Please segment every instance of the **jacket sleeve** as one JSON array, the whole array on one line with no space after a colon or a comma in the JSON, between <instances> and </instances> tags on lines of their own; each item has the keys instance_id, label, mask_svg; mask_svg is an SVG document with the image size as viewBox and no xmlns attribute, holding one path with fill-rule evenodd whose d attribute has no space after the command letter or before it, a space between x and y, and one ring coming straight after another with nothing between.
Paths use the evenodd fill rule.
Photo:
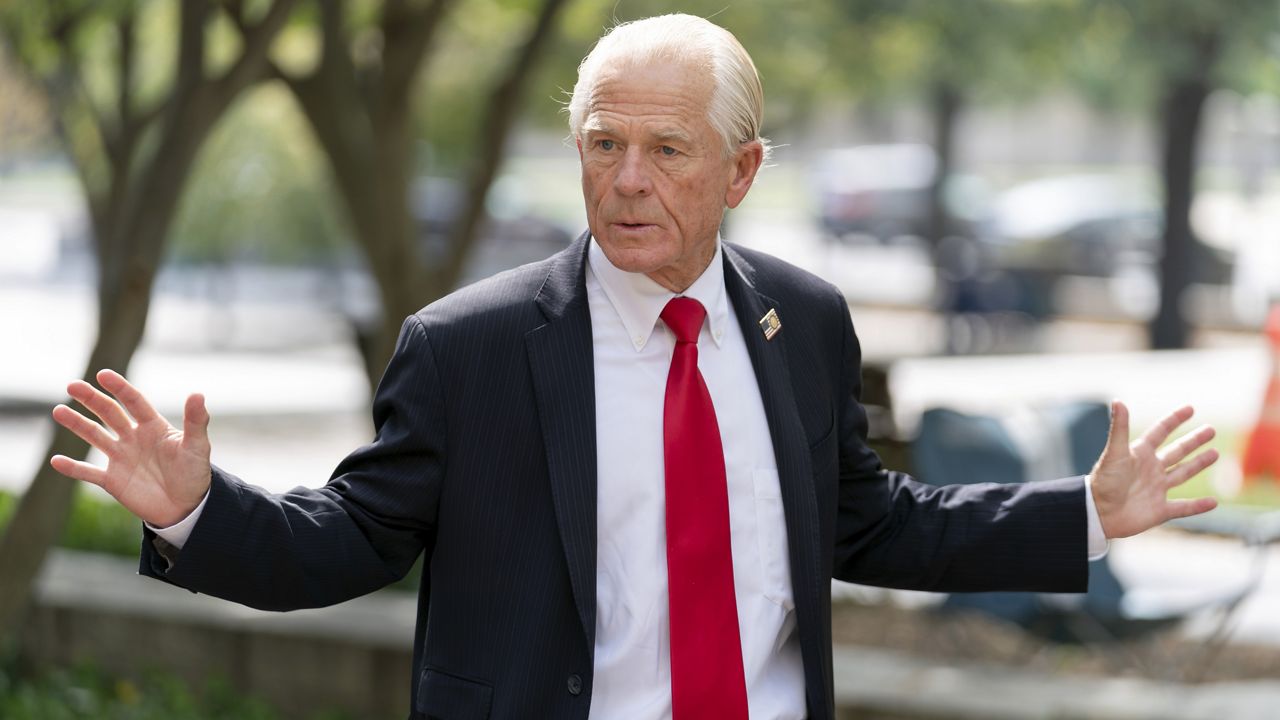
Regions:
<instances>
[{"instance_id":1,"label":"jacket sleeve","mask_svg":"<svg viewBox=\"0 0 1280 720\"><path fill-rule=\"evenodd\" d=\"M278 496L248 484L215 466L207 505L181 550L155 542L155 535L146 529L139 572L183 587L261 609L282 610L330 605L373 591L404 576L423 549L432 543L445 461L445 414L438 370L424 326L416 316L405 320L392 358L377 389L373 404L376 439L345 457L322 489L296 488Z\"/></svg>"},{"instance_id":2,"label":"jacket sleeve","mask_svg":"<svg viewBox=\"0 0 1280 720\"><path fill-rule=\"evenodd\" d=\"M946 592L1017 590L1052 592L1083 592L1087 586L1086 507L1082 477L1012 485L992 483L941 487L921 483L903 473L886 470L867 442L868 420L860 401L860 347L847 311L842 312L843 324L841 393L838 399L837 443L839 480L833 574L838 580L889 587Z\"/></svg>"}]
</instances>

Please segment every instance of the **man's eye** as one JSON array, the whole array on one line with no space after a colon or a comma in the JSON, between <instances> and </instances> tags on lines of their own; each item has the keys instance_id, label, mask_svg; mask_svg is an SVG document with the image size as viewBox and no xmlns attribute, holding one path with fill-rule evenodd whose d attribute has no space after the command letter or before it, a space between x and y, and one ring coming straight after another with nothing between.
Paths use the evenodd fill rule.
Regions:
<instances>
[{"instance_id":1,"label":"man's eye","mask_svg":"<svg viewBox=\"0 0 1280 720\"><path fill-rule=\"evenodd\" d=\"M608 139L599 141L598 146L601 149L607 151L611 151L615 145L614 141Z\"/></svg>"},{"instance_id":2,"label":"man's eye","mask_svg":"<svg viewBox=\"0 0 1280 720\"><path fill-rule=\"evenodd\" d=\"M663 145L660 149L663 154L667 156L674 156L679 153L677 150L670 146Z\"/></svg>"}]
</instances>

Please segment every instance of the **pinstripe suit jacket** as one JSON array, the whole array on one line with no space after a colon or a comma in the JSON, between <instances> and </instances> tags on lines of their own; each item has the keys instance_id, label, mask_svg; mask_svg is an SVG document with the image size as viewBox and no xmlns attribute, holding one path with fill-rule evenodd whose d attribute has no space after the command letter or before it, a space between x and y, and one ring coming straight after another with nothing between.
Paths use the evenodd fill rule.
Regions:
<instances>
[{"instance_id":1,"label":"pinstripe suit jacket","mask_svg":"<svg viewBox=\"0 0 1280 720\"><path fill-rule=\"evenodd\" d=\"M513 270L456 292L408 318L373 402L377 439L345 458L326 487L272 496L214 468L211 498L179 556L167 559L144 541L141 572L179 585L255 607L279 610L332 604L377 589L405 574L420 553L427 552L415 642L411 718L585 718L590 707L596 606L596 536L596 464L592 338L585 280L586 235L546 261ZM867 418L860 404L860 352L845 301L831 285L769 256L725 245L725 282L758 379L779 470L810 718L833 717L829 580L940 591L1001 590L1082 591L1087 583L1084 484L1078 479L1015 486L990 484L937 489L884 469L866 443ZM784 322L783 331L767 342L755 322L773 307Z\"/></svg>"}]
</instances>

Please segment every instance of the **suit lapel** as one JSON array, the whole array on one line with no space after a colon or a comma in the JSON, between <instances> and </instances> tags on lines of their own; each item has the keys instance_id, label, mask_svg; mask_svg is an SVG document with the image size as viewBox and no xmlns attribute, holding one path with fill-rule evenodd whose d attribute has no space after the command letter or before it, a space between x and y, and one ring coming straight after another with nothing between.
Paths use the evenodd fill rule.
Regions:
<instances>
[{"instance_id":1,"label":"suit lapel","mask_svg":"<svg viewBox=\"0 0 1280 720\"><path fill-rule=\"evenodd\" d=\"M558 255L547 278L534 300L548 321L526 334L526 343L546 451L552 495L575 600L587 640L589 653L593 654L596 608L596 564L597 472L592 331L585 286L586 233L566 250Z\"/></svg>"},{"instance_id":2,"label":"suit lapel","mask_svg":"<svg viewBox=\"0 0 1280 720\"><path fill-rule=\"evenodd\" d=\"M822 649L816 646L823 634L810 632L806 627L821 622L821 593L830 591L819 567L821 556L819 518L810 453L794 395L787 358L787 322L798 322L800 309L794 307L790 313L775 300L759 292L754 285L754 268L726 243L724 250L726 290L735 310L755 372L773 444L784 508L793 589L806 665L817 660ZM768 341L759 323L770 310L774 310L783 323L781 330Z\"/></svg>"}]
</instances>

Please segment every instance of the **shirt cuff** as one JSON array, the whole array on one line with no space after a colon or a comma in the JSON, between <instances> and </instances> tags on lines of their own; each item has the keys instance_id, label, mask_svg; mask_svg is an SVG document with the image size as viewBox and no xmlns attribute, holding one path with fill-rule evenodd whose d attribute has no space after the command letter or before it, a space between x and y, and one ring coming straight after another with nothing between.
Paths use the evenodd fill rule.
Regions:
<instances>
[{"instance_id":1,"label":"shirt cuff","mask_svg":"<svg viewBox=\"0 0 1280 720\"><path fill-rule=\"evenodd\" d=\"M175 548L181 549L189 537L204 508L211 492L207 490L205 496L198 505L187 517L175 524L165 528L159 528L145 522L146 527Z\"/></svg>"},{"instance_id":2,"label":"shirt cuff","mask_svg":"<svg viewBox=\"0 0 1280 720\"><path fill-rule=\"evenodd\" d=\"M1087 546L1088 560L1095 561L1105 557L1109 549L1109 541L1104 532L1096 508L1092 492L1091 476L1085 476L1086 504L1088 542Z\"/></svg>"}]
</instances>

